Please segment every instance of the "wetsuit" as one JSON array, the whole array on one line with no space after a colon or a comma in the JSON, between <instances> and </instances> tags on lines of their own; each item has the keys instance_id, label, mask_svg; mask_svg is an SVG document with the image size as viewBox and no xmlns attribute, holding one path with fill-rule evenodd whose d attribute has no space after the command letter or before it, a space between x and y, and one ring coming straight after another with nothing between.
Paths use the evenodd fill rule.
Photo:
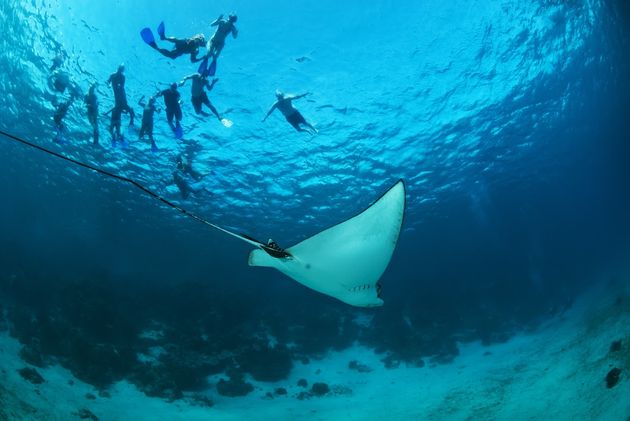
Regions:
<instances>
[{"instance_id":1,"label":"wetsuit","mask_svg":"<svg viewBox=\"0 0 630 421\"><path fill-rule=\"evenodd\" d=\"M133 125L134 121L135 114L132 108L128 105L126 96L125 87L125 77L123 73L117 72L110 75L109 81L112 85L112 89L114 94L115 102L115 108L120 108L121 112L124 111L128 112L130 115L130 125Z\"/></svg>"},{"instance_id":2,"label":"wetsuit","mask_svg":"<svg viewBox=\"0 0 630 421\"><path fill-rule=\"evenodd\" d=\"M197 40L193 38L184 40L176 39L171 39L167 38L166 40L173 42L175 44L173 49L171 50L156 47L155 49L159 52L166 57L173 59L177 58L183 55L190 54L192 62L196 62L199 51L199 46Z\"/></svg>"},{"instance_id":3,"label":"wetsuit","mask_svg":"<svg viewBox=\"0 0 630 421\"><path fill-rule=\"evenodd\" d=\"M94 93L87 93L84 99L84 102L86 106L88 119L93 128L93 132L94 144L98 143L99 138L98 123L98 99Z\"/></svg>"},{"instance_id":4,"label":"wetsuit","mask_svg":"<svg viewBox=\"0 0 630 421\"><path fill-rule=\"evenodd\" d=\"M161 97L163 95L166 112L167 120L172 127L173 118L175 118L178 125L182 118L182 111L179 102L181 96L178 90L174 90L169 88L160 92Z\"/></svg>"}]
</instances>

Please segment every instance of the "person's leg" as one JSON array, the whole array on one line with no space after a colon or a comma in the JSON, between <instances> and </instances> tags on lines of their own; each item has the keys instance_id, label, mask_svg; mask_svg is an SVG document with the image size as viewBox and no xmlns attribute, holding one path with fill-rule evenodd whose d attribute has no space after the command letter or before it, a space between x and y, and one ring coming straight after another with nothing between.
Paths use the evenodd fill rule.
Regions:
<instances>
[{"instance_id":1,"label":"person's leg","mask_svg":"<svg viewBox=\"0 0 630 421\"><path fill-rule=\"evenodd\" d=\"M154 141L153 132L153 123L151 123L147 128L147 133L149 137L151 143L151 147L154 152L157 148L157 147Z\"/></svg>"},{"instance_id":2,"label":"person's leg","mask_svg":"<svg viewBox=\"0 0 630 421\"><path fill-rule=\"evenodd\" d=\"M299 111L294 114L296 123L300 128L299 132L300 131L305 131L309 133L309 134L313 134L317 133L317 131L311 124L306 121L302 114ZM309 129L304 129L300 126L305 125Z\"/></svg>"},{"instance_id":3,"label":"person's leg","mask_svg":"<svg viewBox=\"0 0 630 421\"><path fill-rule=\"evenodd\" d=\"M165 49L161 48L156 48L157 51L161 53L165 57L173 59L177 58L183 54L183 53L176 49L170 50Z\"/></svg>"},{"instance_id":4,"label":"person's leg","mask_svg":"<svg viewBox=\"0 0 630 421\"><path fill-rule=\"evenodd\" d=\"M299 112L297 112L287 117L286 116L286 120L293 126L296 131L301 132L305 130L300 127L300 125L301 121Z\"/></svg>"},{"instance_id":5,"label":"person's leg","mask_svg":"<svg viewBox=\"0 0 630 421\"><path fill-rule=\"evenodd\" d=\"M203 97L202 95L203 102L220 121L221 119L221 118L218 112L211 102L210 101L206 93L204 92Z\"/></svg>"},{"instance_id":6,"label":"person's leg","mask_svg":"<svg viewBox=\"0 0 630 421\"><path fill-rule=\"evenodd\" d=\"M93 127L93 142L94 144L98 144L99 142L99 135L98 124L95 124Z\"/></svg>"},{"instance_id":7,"label":"person's leg","mask_svg":"<svg viewBox=\"0 0 630 421\"><path fill-rule=\"evenodd\" d=\"M205 116L209 115L203 111L202 108L202 101L200 97L191 97L191 101L196 114Z\"/></svg>"},{"instance_id":8,"label":"person's leg","mask_svg":"<svg viewBox=\"0 0 630 421\"><path fill-rule=\"evenodd\" d=\"M132 126L134 125L135 113L133 109L127 104L125 104L123 110L125 110L129 113L130 117L130 121L129 125Z\"/></svg>"},{"instance_id":9,"label":"person's leg","mask_svg":"<svg viewBox=\"0 0 630 421\"><path fill-rule=\"evenodd\" d=\"M317 134L318 132L318 131L313 125L308 122L305 121L303 124L307 126L309 130L308 130L310 134Z\"/></svg>"},{"instance_id":10,"label":"person's leg","mask_svg":"<svg viewBox=\"0 0 630 421\"><path fill-rule=\"evenodd\" d=\"M213 45L212 57L215 59L217 59L221 52L224 46L224 42L218 43L214 42Z\"/></svg>"},{"instance_id":11,"label":"person's leg","mask_svg":"<svg viewBox=\"0 0 630 421\"><path fill-rule=\"evenodd\" d=\"M138 133L138 139L141 140L143 139L145 134L146 134L146 125L143 123Z\"/></svg>"},{"instance_id":12,"label":"person's leg","mask_svg":"<svg viewBox=\"0 0 630 421\"><path fill-rule=\"evenodd\" d=\"M166 111L167 121L172 130L175 130L175 126L173 125L174 111L173 109L169 108L167 108Z\"/></svg>"},{"instance_id":13,"label":"person's leg","mask_svg":"<svg viewBox=\"0 0 630 421\"><path fill-rule=\"evenodd\" d=\"M181 122L183 116L181 108L178 104L175 110L176 126L179 127L181 126L180 122Z\"/></svg>"},{"instance_id":14,"label":"person's leg","mask_svg":"<svg viewBox=\"0 0 630 421\"><path fill-rule=\"evenodd\" d=\"M94 144L98 144L98 135L99 137L98 128L98 121L96 113L90 112L88 116L89 121L93 129L93 140Z\"/></svg>"},{"instance_id":15,"label":"person's leg","mask_svg":"<svg viewBox=\"0 0 630 421\"><path fill-rule=\"evenodd\" d=\"M215 107L208 101L208 103L206 104L211 111L217 118L219 120L221 120L221 117Z\"/></svg>"}]
</instances>

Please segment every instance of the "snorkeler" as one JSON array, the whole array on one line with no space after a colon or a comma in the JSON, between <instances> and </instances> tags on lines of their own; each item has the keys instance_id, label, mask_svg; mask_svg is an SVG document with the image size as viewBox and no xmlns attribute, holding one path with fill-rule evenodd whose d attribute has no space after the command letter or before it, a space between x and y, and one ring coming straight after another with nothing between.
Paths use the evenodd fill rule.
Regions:
<instances>
[{"instance_id":1,"label":"snorkeler","mask_svg":"<svg viewBox=\"0 0 630 421\"><path fill-rule=\"evenodd\" d=\"M202 175L194 170L190 161L181 155L179 155L176 163L176 167L172 174L174 183L178 188L183 199L185 199L192 193L198 193L204 191L211 193L201 184Z\"/></svg>"},{"instance_id":2,"label":"snorkeler","mask_svg":"<svg viewBox=\"0 0 630 421\"><path fill-rule=\"evenodd\" d=\"M177 158L176 165L176 169L192 177L196 181L200 181L203 176L197 171L193 168L191 160L180 154Z\"/></svg>"},{"instance_id":3,"label":"snorkeler","mask_svg":"<svg viewBox=\"0 0 630 421\"><path fill-rule=\"evenodd\" d=\"M116 72L110 75L109 79L107 80L107 84L112 86L112 89L114 94L115 104L114 108L119 108L121 114L123 111L130 113L130 121L129 126L133 126L134 122L135 114L132 108L128 104L125 89L125 77L124 73L125 69L125 64L120 64Z\"/></svg>"},{"instance_id":4,"label":"snorkeler","mask_svg":"<svg viewBox=\"0 0 630 421\"><path fill-rule=\"evenodd\" d=\"M182 118L182 112L180 104L180 99L181 95L177 89L177 83L172 83L169 88L162 91L155 95L157 97L161 96L164 98L167 120L177 139L180 139L183 135L183 130L180 123ZM173 120L175 117L176 125L173 124Z\"/></svg>"},{"instance_id":5,"label":"snorkeler","mask_svg":"<svg viewBox=\"0 0 630 421\"><path fill-rule=\"evenodd\" d=\"M165 27L164 22L161 22L157 29L158 34L161 40L170 42L174 44L173 49L170 50L158 47L153 34L150 28L143 28L140 33L143 41L166 57L173 59L177 58L183 55L190 54L190 60L194 63L202 60L196 57L199 52L199 48L203 46L206 42L205 38L203 34L198 34L186 39L180 39L173 37L167 37L165 34Z\"/></svg>"},{"instance_id":6,"label":"snorkeler","mask_svg":"<svg viewBox=\"0 0 630 421\"><path fill-rule=\"evenodd\" d=\"M216 61L224 46L226 38L230 33L235 39L238 35L238 31L234 24L237 22L237 16L234 14L230 14L226 21L221 14L215 21L211 23L211 26L216 26L217 28L215 32L206 45L207 52L198 70L198 73L208 76L213 76L216 72ZM209 57L213 58L211 64L208 66Z\"/></svg>"},{"instance_id":7,"label":"snorkeler","mask_svg":"<svg viewBox=\"0 0 630 421\"><path fill-rule=\"evenodd\" d=\"M71 96L80 96L80 88L72 81L68 72L62 69L66 57L64 53L58 53L55 57L50 68L51 72L47 80L49 88L53 91L61 94L65 93L66 89L69 89Z\"/></svg>"},{"instance_id":8,"label":"snorkeler","mask_svg":"<svg viewBox=\"0 0 630 421\"><path fill-rule=\"evenodd\" d=\"M302 98L310 94L308 92L301 95L287 95L279 90L276 90L277 101L272 106L265 116L262 121L264 122L275 109L278 109L284 116L289 123L299 132L307 132L312 135L318 133L314 126L307 122L300 112L292 106L292 100L293 100ZM305 129L301 126L306 126L306 129Z\"/></svg>"},{"instance_id":9,"label":"snorkeler","mask_svg":"<svg viewBox=\"0 0 630 421\"><path fill-rule=\"evenodd\" d=\"M65 118L70 107L73 103L75 98L72 95L70 98L63 102L57 105L53 119L57 131L54 139L52 140L56 143L65 143L64 134L67 130L66 126L63 121Z\"/></svg>"},{"instance_id":10,"label":"snorkeler","mask_svg":"<svg viewBox=\"0 0 630 421\"><path fill-rule=\"evenodd\" d=\"M206 76L196 73L184 77L184 79L178 83L180 87L184 85L187 80L192 80L191 95L191 101L196 113L206 117L210 115L202 110L202 105L206 105L210 110L224 126L229 127L232 125L231 121L222 118L216 109L210 101L207 95L205 88L207 88L208 92L212 90L214 86L219 80L215 77L210 84Z\"/></svg>"},{"instance_id":11,"label":"snorkeler","mask_svg":"<svg viewBox=\"0 0 630 421\"><path fill-rule=\"evenodd\" d=\"M96 83L93 83L90 87L87 93L84 98L84 103L86 107L88 119L93 129L93 142L95 145L99 143L98 118L98 99L95 93Z\"/></svg>"},{"instance_id":12,"label":"snorkeler","mask_svg":"<svg viewBox=\"0 0 630 421\"><path fill-rule=\"evenodd\" d=\"M53 58L51 67L50 68L51 73L60 67L61 67L65 60L66 55L64 51L60 52Z\"/></svg>"},{"instance_id":13,"label":"snorkeler","mask_svg":"<svg viewBox=\"0 0 630 421\"><path fill-rule=\"evenodd\" d=\"M217 28L207 45L208 55L217 58L221 52L224 46L226 38L230 33L235 39L238 35L238 31L234 24L237 22L237 16L231 13L226 21L221 14L210 26L217 26Z\"/></svg>"},{"instance_id":14,"label":"snorkeler","mask_svg":"<svg viewBox=\"0 0 630 421\"><path fill-rule=\"evenodd\" d=\"M72 85L69 74L65 71L59 68L60 67L56 67L51 73L48 78L48 85L50 89L58 93L63 94L67 88L71 87Z\"/></svg>"},{"instance_id":15,"label":"snorkeler","mask_svg":"<svg viewBox=\"0 0 630 421\"><path fill-rule=\"evenodd\" d=\"M153 135L154 119L154 112L160 112L161 110L156 107L156 102L155 97L151 96L146 104L144 101L144 95L140 100L138 104L143 106L143 111L141 127L138 135L139 139L143 139L145 135L148 135L151 143L151 148L152 152L157 152L158 148L154 141Z\"/></svg>"}]
</instances>

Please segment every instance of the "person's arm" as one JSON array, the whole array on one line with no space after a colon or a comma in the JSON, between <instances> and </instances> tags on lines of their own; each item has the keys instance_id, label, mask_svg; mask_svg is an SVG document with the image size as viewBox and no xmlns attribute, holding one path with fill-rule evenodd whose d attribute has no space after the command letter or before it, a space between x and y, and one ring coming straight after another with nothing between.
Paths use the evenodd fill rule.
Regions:
<instances>
[{"instance_id":1,"label":"person's arm","mask_svg":"<svg viewBox=\"0 0 630 421\"><path fill-rule=\"evenodd\" d=\"M187 80L191 79L196 75L194 74L190 74L192 75L185 76L178 84L179 87L183 86L186 82Z\"/></svg>"},{"instance_id":2,"label":"person's arm","mask_svg":"<svg viewBox=\"0 0 630 421\"><path fill-rule=\"evenodd\" d=\"M209 91L211 91L216 83L217 83L219 79L218 78L214 78L210 84L206 79L205 83L208 90Z\"/></svg>"},{"instance_id":3,"label":"person's arm","mask_svg":"<svg viewBox=\"0 0 630 421\"><path fill-rule=\"evenodd\" d=\"M103 112L103 116L106 116L112 113L115 108L113 108L108 111L104 113Z\"/></svg>"},{"instance_id":4,"label":"person's arm","mask_svg":"<svg viewBox=\"0 0 630 421\"><path fill-rule=\"evenodd\" d=\"M277 108L278 102L275 102L271 107L265 116L262 121L264 122L273 111Z\"/></svg>"},{"instance_id":5,"label":"person's arm","mask_svg":"<svg viewBox=\"0 0 630 421\"><path fill-rule=\"evenodd\" d=\"M144 107L146 104L144 101L145 96L143 95L138 102L138 106L139 105Z\"/></svg>"},{"instance_id":6,"label":"person's arm","mask_svg":"<svg viewBox=\"0 0 630 421\"><path fill-rule=\"evenodd\" d=\"M233 38L236 39L238 35L238 30L233 24L232 27L232 32L231 30Z\"/></svg>"},{"instance_id":7,"label":"person's arm","mask_svg":"<svg viewBox=\"0 0 630 421\"><path fill-rule=\"evenodd\" d=\"M306 92L306 93L299 95L295 95L290 97L291 100L294 100L302 98L307 96L310 95L310 92Z\"/></svg>"},{"instance_id":8,"label":"person's arm","mask_svg":"<svg viewBox=\"0 0 630 421\"><path fill-rule=\"evenodd\" d=\"M107 81L106 82L107 85L111 85L112 79L114 75L115 74L111 74Z\"/></svg>"},{"instance_id":9,"label":"person's arm","mask_svg":"<svg viewBox=\"0 0 630 421\"><path fill-rule=\"evenodd\" d=\"M222 21L223 17L222 13L215 21L210 24L210 26L216 26Z\"/></svg>"},{"instance_id":10,"label":"person's arm","mask_svg":"<svg viewBox=\"0 0 630 421\"><path fill-rule=\"evenodd\" d=\"M202 60L202 58L198 58L199 48L196 48L190 55L190 59L191 63L196 63Z\"/></svg>"}]
</instances>

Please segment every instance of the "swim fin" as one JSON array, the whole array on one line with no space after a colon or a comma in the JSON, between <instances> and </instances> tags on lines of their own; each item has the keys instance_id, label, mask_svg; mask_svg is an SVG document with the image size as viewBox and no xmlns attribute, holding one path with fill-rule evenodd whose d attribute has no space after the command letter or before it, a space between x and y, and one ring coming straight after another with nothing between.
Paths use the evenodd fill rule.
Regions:
<instances>
[{"instance_id":1,"label":"swim fin","mask_svg":"<svg viewBox=\"0 0 630 421\"><path fill-rule=\"evenodd\" d=\"M157 32L161 40L163 40L166 38L165 35L165 25L163 21L161 21L157 28Z\"/></svg>"},{"instance_id":2,"label":"swim fin","mask_svg":"<svg viewBox=\"0 0 630 421\"><path fill-rule=\"evenodd\" d=\"M198 68L197 72L201 75L205 77L208 69L208 57L206 56L202 61Z\"/></svg>"},{"instance_id":3,"label":"swim fin","mask_svg":"<svg viewBox=\"0 0 630 421\"><path fill-rule=\"evenodd\" d=\"M217 65L216 61L216 57L214 57L212 61L208 67L208 57L205 57L201 63L198 69L198 73L203 77L214 76L216 73L216 69Z\"/></svg>"},{"instance_id":4,"label":"swim fin","mask_svg":"<svg viewBox=\"0 0 630 421\"><path fill-rule=\"evenodd\" d=\"M125 149L129 147L129 143L127 139L123 136L125 135L121 135L120 139L119 137L119 142L121 149Z\"/></svg>"},{"instance_id":5,"label":"swim fin","mask_svg":"<svg viewBox=\"0 0 630 421\"><path fill-rule=\"evenodd\" d=\"M177 125L175 128L174 132L176 139L181 139L183 136L183 128L180 126L182 125Z\"/></svg>"},{"instance_id":6,"label":"swim fin","mask_svg":"<svg viewBox=\"0 0 630 421\"><path fill-rule=\"evenodd\" d=\"M143 28L140 33L141 36L144 42L153 48L156 49L158 48L153 34L150 28Z\"/></svg>"}]
</instances>

